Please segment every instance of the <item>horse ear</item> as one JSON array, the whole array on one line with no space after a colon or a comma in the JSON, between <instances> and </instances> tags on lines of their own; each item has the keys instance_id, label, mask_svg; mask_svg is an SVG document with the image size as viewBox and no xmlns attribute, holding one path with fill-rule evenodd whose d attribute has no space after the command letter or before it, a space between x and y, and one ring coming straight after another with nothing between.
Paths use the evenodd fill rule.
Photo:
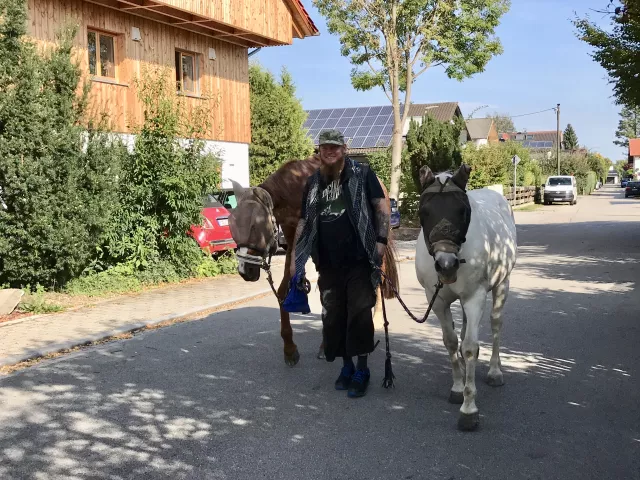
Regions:
<instances>
[{"instance_id":1,"label":"horse ear","mask_svg":"<svg viewBox=\"0 0 640 480\"><path fill-rule=\"evenodd\" d=\"M238 202L245 196L248 190L240 185L239 183L234 180L231 179L231 181L233 188L234 193Z\"/></svg>"},{"instance_id":2,"label":"horse ear","mask_svg":"<svg viewBox=\"0 0 640 480\"><path fill-rule=\"evenodd\" d=\"M429 167L428 166L424 166L420 168L419 174L420 182L423 189L434 182L435 181L435 177L433 173Z\"/></svg>"},{"instance_id":3,"label":"horse ear","mask_svg":"<svg viewBox=\"0 0 640 480\"><path fill-rule=\"evenodd\" d=\"M465 190L471 173L472 167L463 163L452 177L452 181L460 188Z\"/></svg>"}]
</instances>

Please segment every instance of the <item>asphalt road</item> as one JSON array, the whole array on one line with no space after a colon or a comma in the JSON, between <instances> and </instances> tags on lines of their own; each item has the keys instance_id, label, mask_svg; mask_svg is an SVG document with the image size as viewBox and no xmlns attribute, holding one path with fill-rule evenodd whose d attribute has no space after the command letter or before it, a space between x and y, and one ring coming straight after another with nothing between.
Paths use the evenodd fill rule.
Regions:
<instances>
[{"instance_id":1,"label":"asphalt road","mask_svg":"<svg viewBox=\"0 0 640 480\"><path fill-rule=\"evenodd\" d=\"M517 214L520 259L512 277L512 291L506 305L502 357L506 386L495 389L483 383L488 367L490 322L483 321L481 359L477 373L481 426L476 433L457 432L457 407L446 403L452 378L435 316L425 325L413 324L395 302L390 303L395 390L381 389L384 339L372 357L373 379L367 397L353 401L331 387L340 367L314 358L321 338L317 292L312 293L314 314L295 320L295 339L303 355L298 366L289 369L283 362L277 310L271 297L202 320L173 326L44 363L0 380L0 479L362 479L640 479L640 375L638 345L640 338L640 267L640 200L624 200L620 188L607 188L573 206L560 205ZM402 264L402 294L413 310L424 311L426 301L415 278L412 262Z\"/></svg>"}]
</instances>

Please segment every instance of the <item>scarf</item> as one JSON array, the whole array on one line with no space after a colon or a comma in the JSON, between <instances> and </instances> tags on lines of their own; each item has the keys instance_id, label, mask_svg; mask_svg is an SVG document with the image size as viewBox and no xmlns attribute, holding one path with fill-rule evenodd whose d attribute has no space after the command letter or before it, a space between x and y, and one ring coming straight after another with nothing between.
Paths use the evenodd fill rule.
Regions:
<instances>
[{"instance_id":1,"label":"scarf","mask_svg":"<svg viewBox=\"0 0 640 480\"><path fill-rule=\"evenodd\" d=\"M351 169L351 174L346 184L347 189L344 193L346 194L348 215L363 245L372 268L371 279L374 290L380 282L380 275L378 268L382 259L377 259L376 240L376 235L372 221L372 210L366 194L366 187L365 183L367 172L366 167L346 157L344 169ZM296 244L295 250L296 254L295 259L296 272L303 272L307 261L310 256L317 237L319 216L317 207L319 199L320 181L320 170L318 170L310 177L308 195L306 202L306 221L305 226ZM339 186L343 189L343 183Z\"/></svg>"}]
</instances>

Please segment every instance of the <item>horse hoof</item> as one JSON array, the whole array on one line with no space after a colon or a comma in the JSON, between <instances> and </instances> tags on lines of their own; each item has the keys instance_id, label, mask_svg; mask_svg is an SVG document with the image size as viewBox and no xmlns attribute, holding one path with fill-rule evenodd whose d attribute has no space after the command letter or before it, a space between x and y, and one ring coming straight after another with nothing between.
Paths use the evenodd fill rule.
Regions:
<instances>
[{"instance_id":1,"label":"horse hoof","mask_svg":"<svg viewBox=\"0 0 640 480\"><path fill-rule=\"evenodd\" d=\"M322 348L320 348L317 354L317 359L322 360L326 359L325 358L324 349Z\"/></svg>"},{"instance_id":2,"label":"horse hoof","mask_svg":"<svg viewBox=\"0 0 640 480\"><path fill-rule=\"evenodd\" d=\"M500 375L495 376L489 375L487 378L487 384L490 386L494 387L498 387L503 386L505 382L504 381L502 373L498 374Z\"/></svg>"},{"instance_id":3,"label":"horse hoof","mask_svg":"<svg viewBox=\"0 0 640 480\"><path fill-rule=\"evenodd\" d=\"M464 396L463 392L460 392L450 391L449 400L448 398L449 403L456 404L463 404L464 400Z\"/></svg>"},{"instance_id":4,"label":"horse hoof","mask_svg":"<svg viewBox=\"0 0 640 480\"><path fill-rule=\"evenodd\" d=\"M472 414L468 414L460 413L458 421L458 429L462 431L474 431L478 428L479 424L479 412L476 412Z\"/></svg>"},{"instance_id":5,"label":"horse hoof","mask_svg":"<svg viewBox=\"0 0 640 480\"><path fill-rule=\"evenodd\" d=\"M285 362L287 366L291 367L295 366L299 362L300 356L300 355L297 349L296 349L293 354L289 355L285 353Z\"/></svg>"}]
</instances>

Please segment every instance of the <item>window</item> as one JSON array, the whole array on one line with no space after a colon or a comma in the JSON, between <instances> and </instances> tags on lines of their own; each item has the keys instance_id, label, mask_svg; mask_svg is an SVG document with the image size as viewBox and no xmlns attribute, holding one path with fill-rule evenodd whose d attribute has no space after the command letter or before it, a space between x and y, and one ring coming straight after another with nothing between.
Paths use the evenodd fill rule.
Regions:
<instances>
[{"instance_id":1,"label":"window","mask_svg":"<svg viewBox=\"0 0 640 480\"><path fill-rule=\"evenodd\" d=\"M180 51L176 51L175 54L176 82L178 92L197 94L198 92L198 73L197 56L194 54Z\"/></svg>"},{"instance_id":2,"label":"window","mask_svg":"<svg viewBox=\"0 0 640 480\"><path fill-rule=\"evenodd\" d=\"M547 184L547 185L552 186L560 186L564 185L565 186L572 185L572 179L568 177L549 177Z\"/></svg>"},{"instance_id":3,"label":"window","mask_svg":"<svg viewBox=\"0 0 640 480\"><path fill-rule=\"evenodd\" d=\"M89 67L90 74L94 76L111 78L115 79L116 75L115 52L115 36L90 30L88 32L88 45Z\"/></svg>"}]
</instances>

